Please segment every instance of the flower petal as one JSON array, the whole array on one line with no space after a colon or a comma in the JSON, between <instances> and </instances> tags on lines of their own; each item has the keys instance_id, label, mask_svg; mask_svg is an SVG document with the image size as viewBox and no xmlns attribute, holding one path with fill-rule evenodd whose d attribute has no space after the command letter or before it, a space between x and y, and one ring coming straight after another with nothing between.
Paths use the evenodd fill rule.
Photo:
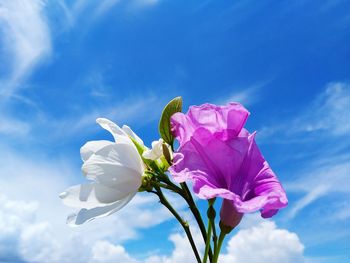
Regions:
<instances>
[{"instance_id":1,"label":"flower petal","mask_svg":"<svg viewBox=\"0 0 350 263\"><path fill-rule=\"evenodd\" d=\"M217 188L228 188L232 181L234 181L246 153L249 143L246 137L237 137L231 140L230 144L223 142L212 135L210 131L204 128L198 128L189 141L184 144L180 149L180 153L174 153L174 163L170 170L173 175L175 180L178 178L182 178L182 180L197 178L194 187L198 189L200 188L196 186L196 182L211 185Z\"/></svg>"},{"instance_id":2,"label":"flower petal","mask_svg":"<svg viewBox=\"0 0 350 263\"><path fill-rule=\"evenodd\" d=\"M219 106L211 104L204 104L200 106L191 106L187 114L179 113L174 114L171 118L172 131L176 137L180 142L180 145L188 141L197 128L204 128L208 130L219 139L226 140L236 137L242 129L250 113L241 105L237 103L230 103L225 106Z\"/></svg>"},{"instance_id":3,"label":"flower petal","mask_svg":"<svg viewBox=\"0 0 350 263\"><path fill-rule=\"evenodd\" d=\"M95 219L96 218L104 217L116 212L122 208L133 198L136 193L131 193L124 198L119 200L114 203L110 205L101 207L97 207L90 209L86 209L84 208L79 211L78 212L71 215L67 218L67 224L72 225L80 225L84 223Z\"/></svg>"},{"instance_id":4,"label":"flower petal","mask_svg":"<svg viewBox=\"0 0 350 263\"><path fill-rule=\"evenodd\" d=\"M106 146L114 144L114 142L104 140L100 140L98 141L90 141L86 143L81 147L80 152L82 160L84 161L88 160L91 156Z\"/></svg>"},{"instance_id":5,"label":"flower petal","mask_svg":"<svg viewBox=\"0 0 350 263\"><path fill-rule=\"evenodd\" d=\"M144 143L140 137L135 133L133 131L129 126L125 125L124 126L123 124L122 129L126 134L134 139L139 145L144 146Z\"/></svg>"},{"instance_id":6,"label":"flower petal","mask_svg":"<svg viewBox=\"0 0 350 263\"><path fill-rule=\"evenodd\" d=\"M110 132L113 136L116 142L121 142L132 143L129 137L128 136L118 125L111 121L105 118L100 118L96 119L96 121L100 126Z\"/></svg>"},{"instance_id":7,"label":"flower petal","mask_svg":"<svg viewBox=\"0 0 350 263\"><path fill-rule=\"evenodd\" d=\"M69 188L64 192L59 195L65 205L72 207L76 207L90 209L90 208L106 206L110 205L115 202L128 196L131 192L135 192L123 187L113 188L97 183L92 183L88 184L85 184L73 186Z\"/></svg>"},{"instance_id":8,"label":"flower petal","mask_svg":"<svg viewBox=\"0 0 350 263\"><path fill-rule=\"evenodd\" d=\"M265 217L269 217L275 214L278 209L285 207L288 203L285 191L272 170L262 155L255 141L255 133L249 136L250 145L246 156L239 173L243 177L239 180L240 184L232 184L230 188L231 191L236 192L239 188L241 191L242 202L235 203L237 210L242 213L251 212L261 210L262 216Z\"/></svg>"},{"instance_id":9,"label":"flower petal","mask_svg":"<svg viewBox=\"0 0 350 263\"><path fill-rule=\"evenodd\" d=\"M140 177L143 173L144 168L142 160L139 154L133 145L124 143L112 143L100 149L94 154L83 164L82 169L87 178L94 180L102 180L102 177L109 178L113 181L117 182L118 180L112 178L117 178L121 176L125 177L132 176Z\"/></svg>"},{"instance_id":10,"label":"flower petal","mask_svg":"<svg viewBox=\"0 0 350 263\"><path fill-rule=\"evenodd\" d=\"M195 126L187 115L180 112L173 114L170 120L171 124L171 130L174 135L179 142L180 146L184 144L188 141L189 141L191 137L195 130Z\"/></svg>"},{"instance_id":11,"label":"flower petal","mask_svg":"<svg viewBox=\"0 0 350 263\"><path fill-rule=\"evenodd\" d=\"M163 156L163 143L164 143L163 139L159 139L158 141L153 141L152 144L152 149L148 150L145 151L142 155L145 159L156 160Z\"/></svg>"}]
</instances>

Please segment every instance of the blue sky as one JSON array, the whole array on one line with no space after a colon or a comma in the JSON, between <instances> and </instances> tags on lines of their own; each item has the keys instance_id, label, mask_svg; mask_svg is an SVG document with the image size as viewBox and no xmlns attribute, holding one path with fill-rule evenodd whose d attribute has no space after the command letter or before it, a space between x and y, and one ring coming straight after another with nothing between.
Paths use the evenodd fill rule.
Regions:
<instances>
[{"instance_id":1,"label":"blue sky","mask_svg":"<svg viewBox=\"0 0 350 263\"><path fill-rule=\"evenodd\" d=\"M148 145L158 138L157 125L162 107L173 97L182 95L185 108L207 102L222 104L232 101L239 101L252 112L246 127L251 131L258 130L257 140L266 158L286 188L290 205L270 221L262 221L258 215L249 215L225 245L223 262L349 262L350 254L350 34L349 2L344 0L320 1L210 1L125 0L81 1L0 0L0 188L0 262L80 262L175 263L189 260L189 247L178 226L152 196L139 195L118 214L73 229L65 226L65 217L71 211L63 206L57 196L67 187L84 181L80 168L79 148L88 140L109 139L108 135L95 124L95 117L107 117L120 124L129 124ZM191 220L184 204L172 197L183 214Z\"/></svg>"}]
</instances>

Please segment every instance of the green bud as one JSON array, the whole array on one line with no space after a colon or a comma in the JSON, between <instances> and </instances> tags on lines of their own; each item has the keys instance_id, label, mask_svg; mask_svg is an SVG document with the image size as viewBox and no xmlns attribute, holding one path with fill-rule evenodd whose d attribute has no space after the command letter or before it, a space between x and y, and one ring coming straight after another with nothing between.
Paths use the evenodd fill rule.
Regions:
<instances>
[{"instance_id":1,"label":"green bud","mask_svg":"<svg viewBox=\"0 0 350 263\"><path fill-rule=\"evenodd\" d=\"M224 225L222 221L220 221L219 224L219 226L221 230L223 233L228 234L233 230L233 227Z\"/></svg>"},{"instance_id":2,"label":"green bud","mask_svg":"<svg viewBox=\"0 0 350 263\"><path fill-rule=\"evenodd\" d=\"M149 173L146 172L142 177L142 183L139 189L139 192L146 191L151 191L153 188L152 184L153 174Z\"/></svg>"},{"instance_id":3,"label":"green bud","mask_svg":"<svg viewBox=\"0 0 350 263\"><path fill-rule=\"evenodd\" d=\"M213 206L209 206L208 210L207 211L207 217L210 219L215 219L216 215L216 212Z\"/></svg>"}]
</instances>

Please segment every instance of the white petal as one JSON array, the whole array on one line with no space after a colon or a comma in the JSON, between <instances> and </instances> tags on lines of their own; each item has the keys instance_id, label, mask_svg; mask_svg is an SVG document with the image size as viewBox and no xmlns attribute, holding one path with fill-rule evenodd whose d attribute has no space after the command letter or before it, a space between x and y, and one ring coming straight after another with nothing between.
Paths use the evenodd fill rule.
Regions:
<instances>
[{"instance_id":1,"label":"white petal","mask_svg":"<svg viewBox=\"0 0 350 263\"><path fill-rule=\"evenodd\" d=\"M163 149L162 145L163 143L163 139L159 139L158 141L153 141L152 144L152 149L150 150L146 150L142 155L145 159L156 160L162 156L163 154Z\"/></svg>"},{"instance_id":2,"label":"white petal","mask_svg":"<svg viewBox=\"0 0 350 263\"><path fill-rule=\"evenodd\" d=\"M154 152L156 156L157 154L160 158L163 154L163 139L159 139L158 141L153 141L152 144L152 149Z\"/></svg>"},{"instance_id":3,"label":"white petal","mask_svg":"<svg viewBox=\"0 0 350 263\"><path fill-rule=\"evenodd\" d=\"M90 157L82 166L82 170L88 179L97 181L107 185L108 186L117 186L120 184L133 185L139 186L144 169L141 158L138 153L131 145L123 143L108 145L101 149Z\"/></svg>"},{"instance_id":4,"label":"white petal","mask_svg":"<svg viewBox=\"0 0 350 263\"><path fill-rule=\"evenodd\" d=\"M112 188L96 183L89 184L85 184L73 186L69 188L64 192L59 195L65 205L72 207L85 208L92 208L106 206L113 204L115 202L124 198L130 194L136 192L137 190L130 191L130 189L120 187L117 189Z\"/></svg>"},{"instance_id":5,"label":"white petal","mask_svg":"<svg viewBox=\"0 0 350 263\"><path fill-rule=\"evenodd\" d=\"M116 142L124 142L133 144L132 143L132 142L128 136L118 125L111 121L105 118L99 118L95 120L100 126L110 132L113 136Z\"/></svg>"},{"instance_id":6,"label":"white petal","mask_svg":"<svg viewBox=\"0 0 350 263\"><path fill-rule=\"evenodd\" d=\"M160 157L156 155L153 150L147 150L143 152L142 156L146 159L152 160L156 160Z\"/></svg>"},{"instance_id":7,"label":"white petal","mask_svg":"<svg viewBox=\"0 0 350 263\"><path fill-rule=\"evenodd\" d=\"M141 138L135 133L134 133L130 127L126 125L124 125L123 124L122 129L126 134L134 139L135 139L136 142L142 146L144 146L144 144Z\"/></svg>"},{"instance_id":8,"label":"white petal","mask_svg":"<svg viewBox=\"0 0 350 263\"><path fill-rule=\"evenodd\" d=\"M88 162L83 165L82 169L87 179L95 181L109 187L118 189L121 188L127 189L129 191L134 191L138 189L141 185L142 178L142 174L134 170L124 166L116 165L109 163L92 163Z\"/></svg>"},{"instance_id":9,"label":"white petal","mask_svg":"<svg viewBox=\"0 0 350 263\"><path fill-rule=\"evenodd\" d=\"M97 207L90 209L81 209L78 213L70 215L67 219L67 224L72 225L79 225L92 220L96 218L107 216L119 210L125 206L135 195L137 193L132 193L124 198L108 206L101 207Z\"/></svg>"},{"instance_id":10,"label":"white petal","mask_svg":"<svg viewBox=\"0 0 350 263\"><path fill-rule=\"evenodd\" d=\"M110 141L104 140L100 140L98 141L90 141L83 145L80 150L81 157L83 161L85 161L90 158L90 157L101 149L108 145L114 144L115 143Z\"/></svg>"}]
</instances>

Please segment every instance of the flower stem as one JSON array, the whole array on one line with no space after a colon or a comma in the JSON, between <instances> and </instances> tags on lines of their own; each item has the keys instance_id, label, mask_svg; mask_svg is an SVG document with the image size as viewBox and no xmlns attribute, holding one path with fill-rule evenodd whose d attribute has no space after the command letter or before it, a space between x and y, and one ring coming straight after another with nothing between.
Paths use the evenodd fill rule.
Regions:
<instances>
[{"instance_id":1,"label":"flower stem","mask_svg":"<svg viewBox=\"0 0 350 263\"><path fill-rule=\"evenodd\" d=\"M208 220L212 221L211 222L213 234L214 252L215 251L217 250L217 236L216 229L215 220L216 219L212 218Z\"/></svg>"},{"instance_id":2,"label":"flower stem","mask_svg":"<svg viewBox=\"0 0 350 263\"><path fill-rule=\"evenodd\" d=\"M212 227L212 223L209 219L208 224L207 239L205 249L203 260L203 263L206 263L208 258L208 254L210 246L211 239Z\"/></svg>"},{"instance_id":3,"label":"flower stem","mask_svg":"<svg viewBox=\"0 0 350 263\"><path fill-rule=\"evenodd\" d=\"M156 191L151 191L154 193L158 196L161 203L171 212L181 225L183 228L191 245L193 251L195 255L196 259L198 263L201 263L201 260L197 249L192 236L189 226L188 222L182 219L182 218L171 205L163 194L163 193L159 187L155 186Z\"/></svg>"},{"instance_id":4,"label":"flower stem","mask_svg":"<svg viewBox=\"0 0 350 263\"><path fill-rule=\"evenodd\" d=\"M218 257L219 259L220 252L224 238L225 238L226 234L224 231L221 231L219 237L218 241L217 248L214 253L214 256L213 263L217 263L218 261Z\"/></svg>"},{"instance_id":5,"label":"flower stem","mask_svg":"<svg viewBox=\"0 0 350 263\"><path fill-rule=\"evenodd\" d=\"M207 235L206 228L200 213L195 203L191 193L186 183L184 182L180 184L182 186L181 187L185 193L185 195L183 195L183 197L188 204L190 209L196 220L202 235L204 242L207 243ZM210 245L208 254L209 256L210 262L212 262L212 258L213 256L212 251Z\"/></svg>"}]
</instances>

